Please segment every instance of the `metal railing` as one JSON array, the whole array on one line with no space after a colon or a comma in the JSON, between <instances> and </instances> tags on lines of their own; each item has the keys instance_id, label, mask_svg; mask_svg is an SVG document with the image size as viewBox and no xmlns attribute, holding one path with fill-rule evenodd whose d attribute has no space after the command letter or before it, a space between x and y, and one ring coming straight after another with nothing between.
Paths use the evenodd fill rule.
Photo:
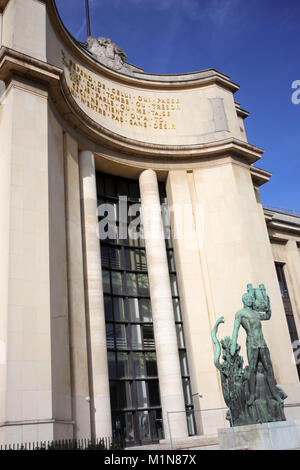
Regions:
<instances>
[{"instance_id":1,"label":"metal railing","mask_svg":"<svg viewBox=\"0 0 300 470\"><path fill-rule=\"evenodd\" d=\"M170 448L173 449L178 446L172 433L172 429L176 426L176 422L179 415L185 415L187 421L193 421L196 433L196 434L189 436L192 438L197 438L206 437L214 435L217 436L217 427L224 428L231 426L227 416L231 417L228 413L228 408L222 407L217 408L213 408L197 410L192 409L190 410L167 412L167 422L170 445ZM193 445L192 440L191 442L191 448Z\"/></svg>"},{"instance_id":2,"label":"metal railing","mask_svg":"<svg viewBox=\"0 0 300 470\"><path fill-rule=\"evenodd\" d=\"M47 441L41 441L18 443L0 444L0 451L34 451L79 450L107 450L122 449L123 447L122 442L118 439L110 437L101 437L103 438L87 439L84 438L80 439L67 439Z\"/></svg>"}]
</instances>

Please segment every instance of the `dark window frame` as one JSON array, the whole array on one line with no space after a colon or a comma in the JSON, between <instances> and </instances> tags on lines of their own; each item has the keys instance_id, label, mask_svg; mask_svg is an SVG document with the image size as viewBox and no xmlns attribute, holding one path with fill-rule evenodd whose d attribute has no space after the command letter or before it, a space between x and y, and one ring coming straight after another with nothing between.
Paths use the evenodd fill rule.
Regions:
<instances>
[{"instance_id":1,"label":"dark window frame","mask_svg":"<svg viewBox=\"0 0 300 470\"><path fill-rule=\"evenodd\" d=\"M291 341L292 344L295 340L299 342L299 337L296 324L289 292L285 273L286 263L282 262L275 262L275 266L281 294L287 323ZM300 381L300 364L296 364L298 375Z\"/></svg>"},{"instance_id":2,"label":"dark window frame","mask_svg":"<svg viewBox=\"0 0 300 470\"><path fill-rule=\"evenodd\" d=\"M151 314L151 305L148 279L148 291L139 290L138 276L144 275L148 277L144 239L140 238L132 243L119 238L112 240L107 239L101 240L101 251L103 279L106 271L109 281L109 290L104 290L104 297L112 303L108 312L106 311L106 323L113 331L112 339L107 345L108 354L114 353L114 369L116 373L116 377L110 376L110 383L128 383L131 390L131 402L135 406L116 408L112 408L112 416L116 415L123 422L125 418L125 413L132 413L136 435L138 435L137 422L139 412L149 412L149 418L152 423L154 414L161 413L161 406L150 406L150 397L149 388L153 382L159 384L158 375L154 376L147 375L146 354L152 353L156 354L152 317L145 322L140 313L139 319L133 320L130 316L128 299L137 299L138 304L144 300L149 301ZM127 190L127 200L129 205L140 203L138 182L96 173L98 197L98 203L118 203L120 194L116 192L118 185L129 188L132 184L135 188L129 196ZM166 242L170 277L176 285L176 293L172 292L173 301L177 302L180 314L179 318L175 318L175 308L174 312L174 318L176 329L181 328L183 341L178 347L179 355L185 355L185 363L188 370L182 376L182 381L188 381L190 388L190 379L184 339L184 330L177 282L175 260L172 238L170 237ZM117 359L119 353L127 353L129 375L125 377L117 377L119 365ZM137 400L137 384L143 381L146 383L147 407L139 407ZM142 354L146 372L146 376L136 377L134 369L134 358L136 354ZM142 347L133 347L132 334L134 325L140 325L141 332ZM154 342L145 347L143 328L152 327ZM116 299L123 299L124 319L120 319L116 314ZM125 340L122 346L122 340L117 342L116 328L123 326L125 330ZM129 289L127 281L129 273L135 277L136 292ZM120 290L114 289L113 284L114 273L120 273ZM161 201L167 204L164 184L159 184ZM101 193L101 188L107 186L105 180L108 176L110 183L110 194ZM127 263L130 250L134 255L134 265ZM186 410L190 416L193 409L193 403L186 403ZM118 230L119 227L119 215L117 210L114 222ZM171 233L170 228L164 224L164 228ZM142 264L136 263L139 257ZM128 218L128 225L132 219L132 218ZM115 194L111 193L114 187ZM190 389L190 398L192 396Z\"/></svg>"}]
</instances>

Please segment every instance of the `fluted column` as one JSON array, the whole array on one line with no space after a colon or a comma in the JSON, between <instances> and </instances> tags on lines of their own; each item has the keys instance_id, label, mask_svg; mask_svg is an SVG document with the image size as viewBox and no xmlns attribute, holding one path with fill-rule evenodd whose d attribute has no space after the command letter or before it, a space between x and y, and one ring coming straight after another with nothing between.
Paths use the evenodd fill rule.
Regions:
<instances>
[{"instance_id":1,"label":"fluted column","mask_svg":"<svg viewBox=\"0 0 300 470\"><path fill-rule=\"evenodd\" d=\"M152 170L145 170L140 176L140 188L142 212L149 280L153 322L156 350L161 402L162 407L165 437L169 437L169 425L171 430L171 437L174 439L188 436L183 390L176 333L168 265L160 207L160 200L156 173Z\"/></svg>"},{"instance_id":2,"label":"fluted column","mask_svg":"<svg viewBox=\"0 0 300 470\"><path fill-rule=\"evenodd\" d=\"M83 245L85 272L85 287L87 316L89 367L91 412L92 434L93 437L101 437L110 436L112 432L110 399L107 357L105 323L100 247L100 243L97 234L97 198L94 154L90 151L81 151L79 155L80 176L81 184L83 239Z\"/></svg>"},{"instance_id":3,"label":"fluted column","mask_svg":"<svg viewBox=\"0 0 300 470\"><path fill-rule=\"evenodd\" d=\"M71 377L72 401L72 412L75 423L74 434L74 438L91 438L90 408L87 398L89 394L87 347L87 338L85 308L84 276L83 271L82 228L80 200L78 152L78 143L67 134L65 134L64 139L65 184L66 204L66 234L67 238L68 290L69 323L70 339Z\"/></svg>"}]
</instances>

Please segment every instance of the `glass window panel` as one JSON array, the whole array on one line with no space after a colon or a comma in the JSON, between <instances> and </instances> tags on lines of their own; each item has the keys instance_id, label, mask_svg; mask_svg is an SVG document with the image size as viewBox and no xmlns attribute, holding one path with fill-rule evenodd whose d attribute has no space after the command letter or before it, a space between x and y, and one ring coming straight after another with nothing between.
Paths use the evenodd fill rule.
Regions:
<instances>
[{"instance_id":1,"label":"glass window panel","mask_svg":"<svg viewBox=\"0 0 300 470\"><path fill-rule=\"evenodd\" d=\"M131 386L129 382L122 381L118 383L118 407L119 409L130 408L132 407L132 401Z\"/></svg>"},{"instance_id":2,"label":"glass window panel","mask_svg":"<svg viewBox=\"0 0 300 470\"><path fill-rule=\"evenodd\" d=\"M110 381L110 392L111 408L113 409L117 409L118 407L118 389L117 391L118 386L118 382L114 381Z\"/></svg>"},{"instance_id":3,"label":"glass window panel","mask_svg":"<svg viewBox=\"0 0 300 470\"><path fill-rule=\"evenodd\" d=\"M157 440L160 440L164 438L162 415L162 414L161 410L151 410L150 413L153 418L154 424L154 433L153 438Z\"/></svg>"},{"instance_id":4,"label":"glass window panel","mask_svg":"<svg viewBox=\"0 0 300 470\"><path fill-rule=\"evenodd\" d=\"M112 324L111 323L107 323L106 326L106 340L107 348L109 348L111 349L115 347L114 340L114 329Z\"/></svg>"},{"instance_id":5,"label":"glass window panel","mask_svg":"<svg viewBox=\"0 0 300 470\"><path fill-rule=\"evenodd\" d=\"M183 387L185 402L187 404L192 404L192 397L191 393L190 382L188 378L184 378L183 381Z\"/></svg>"},{"instance_id":6,"label":"glass window panel","mask_svg":"<svg viewBox=\"0 0 300 470\"><path fill-rule=\"evenodd\" d=\"M161 201L161 208L163 224L165 226L169 226L170 224L170 213L167 200L166 198L162 198Z\"/></svg>"},{"instance_id":7,"label":"glass window panel","mask_svg":"<svg viewBox=\"0 0 300 470\"><path fill-rule=\"evenodd\" d=\"M118 179L117 182L117 189L118 195L123 196L127 196L128 194L128 185L127 181L120 179Z\"/></svg>"},{"instance_id":8,"label":"glass window panel","mask_svg":"<svg viewBox=\"0 0 300 470\"><path fill-rule=\"evenodd\" d=\"M149 396L149 400L150 406L160 406L160 397L159 390L158 381L150 380L148 383Z\"/></svg>"},{"instance_id":9,"label":"glass window panel","mask_svg":"<svg viewBox=\"0 0 300 470\"><path fill-rule=\"evenodd\" d=\"M115 324L115 328L116 344L117 349L127 349L128 344L127 343L126 330L126 326L121 324Z\"/></svg>"},{"instance_id":10,"label":"glass window panel","mask_svg":"<svg viewBox=\"0 0 300 470\"><path fill-rule=\"evenodd\" d=\"M139 246L140 248L144 248L145 246L145 242L144 233L143 226L141 226L141 234L138 241L139 241Z\"/></svg>"},{"instance_id":11,"label":"glass window panel","mask_svg":"<svg viewBox=\"0 0 300 470\"><path fill-rule=\"evenodd\" d=\"M111 248L110 249L110 267L114 269L120 269L121 267L121 248L115 247Z\"/></svg>"},{"instance_id":12,"label":"glass window panel","mask_svg":"<svg viewBox=\"0 0 300 470\"><path fill-rule=\"evenodd\" d=\"M104 177L101 173L97 172L96 173L96 180L97 190L98 194L103 194L104 192Z\"/></svg>"},{"instance_id":13,"label":"glass window panel","mask_svg":"<svg viewBox=\"0 0 300 470\"><path fill-rule=\"evenodd\" d=\"M121 272L111 272L112 290L113 293L116 294L122 294L122 277Z\"/></svg>"},{"instance_id":14,"label":"glass window panel","mask_svg":"<svg viewBox=\"0 0 300 470\"><path fill-rule=\"evenodd\" d=\"M138 281L138 285L139 295L144 296L149 296L149 286L148 275L146 274L139 274L137 275Z\"/></svg>"},{"instance_id":15,"label":"glass window panel","mask_svg":"<svg viewBox=\"0 0 300 470\"><path fill-rule=\"evenodd\" d=\"M125 195L120 195L118 196L117 211L117 220L123 224L127 226L128 218L128 203L127 196Z\"/></svg>"},{"instance_id":16,"label":"glass window panel","mask_svg":"<svg viewBox=\"0 0 300 470\"><path fill-rule=\"evenodd\" d=\"M106 200L104 198L100 197L98 197L97 200L97 210L98 222L102 220L105 215L105 211L103 207L102 207L105 203L106 205Z\"/></svg>"},{"instance_id":17,"label":"glass window panel","mask_svg":"<svg viewBox=\"0 0 300 470\"><path fill-rule=\"evenodd\" d=\"M140 299L139 302L140 314L143 322L152 322L152 317L151 304L150 299Z\"/></svg>"},{"instance_id":18,"label":"glass window panel","mask_svg":"<svg viewBox=\"0 0 300 470\"><path fill-rule=\"evenodd\" d=\"M141 223L140 218L137 222L133 217L134 223L130 225L129 233L131 234L130 246L138 248L143 248L145 247L144 238L143 227Z\"/></svg>"},{"instance_id":19,"label":"glass window panel","mask_svg":"<svg viewBox=\"0 0 300 470\"><path fill-rule=\"evenodd\" d=\"M188 376L189 374L188 370L187 359L186 352L184 351L180 351L179 354L180 357L181 371L182 376Z\"/></svg>"},{"instance_id":20,"label":"glass window panel","mask_svg":"<svg viewBox=\"0 0 300 470\"><path fill-rule=\"evenodd\" d=\"M137 296L137 288L136 275L133 273L126 273L127 292L128 296L129 295Z\"/></svg>"},{"instance_id":21,"label":"glass window panel","mask_svg":"<svg viewBox=\"0 0 300 470\"><path fill-rule=\"evenodd\" d=\"M139 303L137 298L128 298L127 300L126 298L127 317L130 321L136 322L140 321Z\"/></svg>"},{"instance_id":22,"label":"glass window panel","mask_svg":"<svg viewBox=\"0 0 300 470\"><path fill-rule=\"evenodd\" d=\"M138 248L141 246L143 246L141 243L141 239L142 235L140 230L140 226L135 224L131 224L128 230L129 235L131 239L130 244L130 246L135 247L137 250L138 252Z\"/></svg>"},{"instance_id":23,"label":"glass window panel","mask_svg":"<svg viewBox=\"0 0 300 470\"><path fill-rule=\"evenodd\" d=\"M125 437L126 442L133 442L135 441L134 436L133 414L132 412L128 412L126 413L125 414L125 429L123 434Z\"/></svg>"},{"instance_id":24,"label":"glass window panel","mask_svg":"<svg viewBox=\"0 0 300 470\"><path fill-rule=\"evenodd\" d=\"M112 378L116 378L116 368L115 353L113 352L109 352L107 353L108 361L109 377Z\"/></svg>"},{"instance_id":25,"label":"glass window panel","mask_svg":"<svg viewBox=\"0 0 300 470\"><path fill-rule=\"evenodd\" d=\"M133 353L134 373L136 378L145 377L146 375L146 368L144 354L142 353L136 352L138 353Z\"/></svg>"},{"instance_id":26,"label":"glass window panel","mask_svg":"<svg viewBox=\"0 0 300 470\"><path fill-rule=\"evenodd\" d=\"M129 234L128 238L129 242L129 246L134 247L138 247L140 246L139 241L139 237L134 236L134 237L130 235L130 231Z\"/></svg>"},{"instance_id":27,"label":"glass window panel","mask_svg":"<svg viewBox=\"0 0 300 470\"><path fill-rule=\"evenodd\" d=\"M130 181L129 184L129 196L130 198L139 199L140 197L139 185L138 181Z\"/></svg>"},{"instance_id":28,"label":"glass window panel","mask_svg":"<svg viewBox=\"0 0 300 470\"><path fill-rule=\"evenodd\" d=\"M144 349L155 349L154 337L153 326L151 325L143 325L143 333L144 345Z\"/></svg>"},{"instance_id":29,"label":"glass window panel","mask_svg":"<svg viewBox=\"0 0 300 470\"><path fill-rule=\"evenodd\" d=\"M114 315L115 321L125 321L124 303L122 298L115 298L113 299L114 311Z\"/></svg>"},{"instance_id":30,"label":"glass window panel","mask_svg":"<svg viewBox=\"0 0 300 470\"><path fill-rule=\"evenodd\" d=\"M128 209L128 231L130 240L129 243L130 246L137 247L139 246L139 239L141 235L141 225L140 208L138 204L133 204L135 205L130 205Z\"/></svg>"},{"instance_id":31,"label":"glass window panel","mask_svg":"<svg viewBox=\"0 0 300 470\"><path fill-rule=\"evenodd\" d=\"M178 346L179 348L183 348L185 347L184 342L183 329L182 324L176 324L176 328L177 336Z\"/></svg>"},{"instance_id":32,"label":"glass window panel","mask_svg":"<svg viewBox=\"0 0 300 470\"><path fill-rule=\"evenodd\" d=\"M292 342L298 340L298 337L296 325L295 323L294 316L290 315L286 315L286 318L290 335L291 340Z\"/></svg>"},{"instance_id":33,"label":"glass window panel","mask_svg":"<svg viewBox=\"0 0 300 470\"><path fill-rule=\"evenodd\" d=\"M187 416L188 432L190 436L196 434L195 418L195 414L193 409L192 408L188 408L187 411Z\"/></svg>"},{"instance_id":34,"label":"glass window panel","mask_svg":"<svg viewBox=\"0 0 300 470\"><path fill-rule=\"evenodd\" d=\"M173 305L175 321L182 321L181 309L180 304L180 300L178 298L174 298L173 301Z\"/></svg>"},{"instance_id":35,"label":"glass window panel","mask_svg":"<svg viewBox=\"0 0 300 470\"><path fill-rule=\"evenodd\" d=\"M116 202L108 201L105 204L105 210L104 217L110 222L112 226L115 224L118 219L117 213L118 207Z\"/></svg>"},{"instance_id":36,"label":"glass window panel","mask_svg":"<svg viewBox=\"0 0 300 470\"><path fill-rule=\"evenodd\" d=\"M104 298L104 299L105 317L106 321L112 321L113 319L112 299L110 296L105 295Z\"/></svg>"},{"instance_id":37,"label":"glass window panel","mask_svg":"<svg viewBox=\"0 0 300 470\"><path fill-rule=\"evenodd\" d=\"M171 250L167 250L168 261L169 269L170 272L174 272L175 271L175 267L174 252Z\"/></svg>"},{"instance_id":38,"label":"glass window panel","mask_svg":"<svg viewBox=\"0 0 300 470\"><path fill-rule=\"evenodd\" d=\"M145 250L140 249L135 251L136 265L136 269L140 271L147 271L147 266L146 255Z\"/></svg>"},{"instance_id":39,"label":"glass window panel","mask_svg":"<svg viewBox=\"0 0 300 470\"><path fill-rule=\"evenodd\" d=\"M109 249L108 247L101 244L101 258L102 266L104 267L108 267L109 269Z\"/></svg>"},{"instance_id":40,"label":"glass window panel","mask_svg":"<svg viewBox=\"0 0 300 470\"><path fill-rule=\"evenodd\" d=\"M126 224L122 222L118 224L118 243L122 245L127 245L129 244L128 237L128 233L127 224Z\"/></svg>"},{"instance_id":41,"label":"glass window panel","mask_svg":"<svg viewBox=\"0 0 300 470\"><path fill-rule=\"evenodd\" d=\"M117 374L118 378L124 378L129 376L129 357L128 353L122 352L118 353L117 354Z\"/></svg>"},{"instance_id":42,"label":"glass window panel","mask_svg":"<svg viewBox=\"0 0 300 470\"><path fill-rule=\"evenodd\" d=\"M135 250L131 249L125 249L125 268L128 270L136 271L135 254Z\"/></svg>"},{"instance_id":43,"label":"glass window panel","mask_svg":"<svg viewBox=\"0 0 300 470\"><path fill-rule=\"evenodd\" d=\"M115 244L117 240L117 226L115 222L111 222L106 219L102 222L99 222L98 231L98 235L99 239L106 242L109 241L110 244Z\"/></svg>"},{"instance_id":44,"label":"glass window panel","mask_svg":"<svg viewBox=\"0 0 300 470\"><path fill-rule=\"evenodd\" d=\"M147 352L145 353L146 369L146 373L148 377L155 377L158 375L157 366L156 353L154 352Z\"/></svg>"},{"instance_id":45,"label":"glass window panel","mask_svg":"<svg viewBox=\"0 0 300 470\"><path fill-rule=\"evenodd\" d=\"M110 282L110 272L106 270L103 270L102 273L103 291L106 292L110 293L111 289Z\"/></svg>"},{"instance_id":46,"label":"glass window panel","mask_svg":"<svg viewBox=\"0 0 300 470\"><path fill-rule=\"evenodd\" d=\"M148 407L147 387L145 381L136 381L136 385L137 403L137 407L141 408L145 408Z\"/></svg>"},{"instance_id":47,"label":"glass window panel","mask_svg":"<svg viewBox=\"0 0 300 470\"><path fill-rule=\"evenodd\" d=\"M150 427L149 416L149 412L147 411L142 411L138 412L138 425L140 433L140 437L142 441L147 441L151 440Z\"/></svg>"},{"instance_id":48,"label":"glass window panel","mask_svg":"<svg viewBox=\"0 0 300 470\"><path fill-rule=\"evenodd\" d=\"M178 291L177 284L176 275L172 274L170 274L170 278L171 286L172 296L176 297L177 295L178 297Z\"/></svg>"},{"instance_id":49,"label":"glass window panel","mask_svg":"<svg viewBox=\"0 0 300 470\"><path fill-rule=\"evenodd\" d=\"M116 195L115 188L114 179L106 175L105 176L104 180L105 188L105 195L108 196L113 197Z\"/></svg>"},{"instance_id":50,"label":"glass window panel","mask_svg":"<svg viewBox=\"0 0 300 470\"><path fill-rule=\"evenodd\" d=\"M134 325L131 325L131 345L132 349L142 349L142 337L141 326L136 324L132 324Z\"/></svg>"},{"instance_id":51,"label":"glass window panel","mask_svg":"<svg viewBox=\"0 0 300 470\"><path fill-rule=\"evenodd\" d=\"M133 220L141 215L141 204L139 198L136 199L138 200L130 201L129 202L128 218L129 220Z\"/></svg>"},{"instance_id":52,"label":"glass window panel","mask_svg":"<svg viewBox=\"0 0 300 470\"><path fill-rule=\"evenodd\" d=\"M161 202L163 202L167 201L166 196L166 187L165 182L158 182L159 191Z\"/></svg>"},{"instance_id":53,"label":"glass window panel","mask_svg":"<svg viewBox=\"0 0 300 470\"><path fill-rule=\"evenodd\" d=\"M164 232L166 247L168 249L172 249L173 247L171 232L171 227L167 226L164 227Z\"/></svg>"},{"instance_id":54,"label":"glass window panel","mask_svg":"<svg viewBox=\"0 0 300 470\"><path fill-rule=\"evenodd\" d=\"M112 427L114 435L118 438L121 436L123 427L124 427L123 418L123 416L118 413L112 413Z\"/></svg>"}]
</instances>

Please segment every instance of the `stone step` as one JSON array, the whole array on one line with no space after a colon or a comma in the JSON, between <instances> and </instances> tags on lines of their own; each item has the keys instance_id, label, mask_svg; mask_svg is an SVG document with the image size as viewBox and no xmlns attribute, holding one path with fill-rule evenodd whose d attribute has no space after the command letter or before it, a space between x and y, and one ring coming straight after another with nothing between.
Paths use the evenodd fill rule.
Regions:
<instances>
[{"instance_id":1,"label":"stone step","mask_svg":"<svg viewBox=\"0 0 300 470\"><path fill-rule=\"evenodd\" d=\"M218 435L200 435L198 436L191 436L185 439L177 439L172 441L172 444L169 439L165 439L158 442L160 443L155 444L140 446L130 447L126 449L129 450L175 450L186 449L205 450L218 449Z\"/></svg>"}]
</instances>

